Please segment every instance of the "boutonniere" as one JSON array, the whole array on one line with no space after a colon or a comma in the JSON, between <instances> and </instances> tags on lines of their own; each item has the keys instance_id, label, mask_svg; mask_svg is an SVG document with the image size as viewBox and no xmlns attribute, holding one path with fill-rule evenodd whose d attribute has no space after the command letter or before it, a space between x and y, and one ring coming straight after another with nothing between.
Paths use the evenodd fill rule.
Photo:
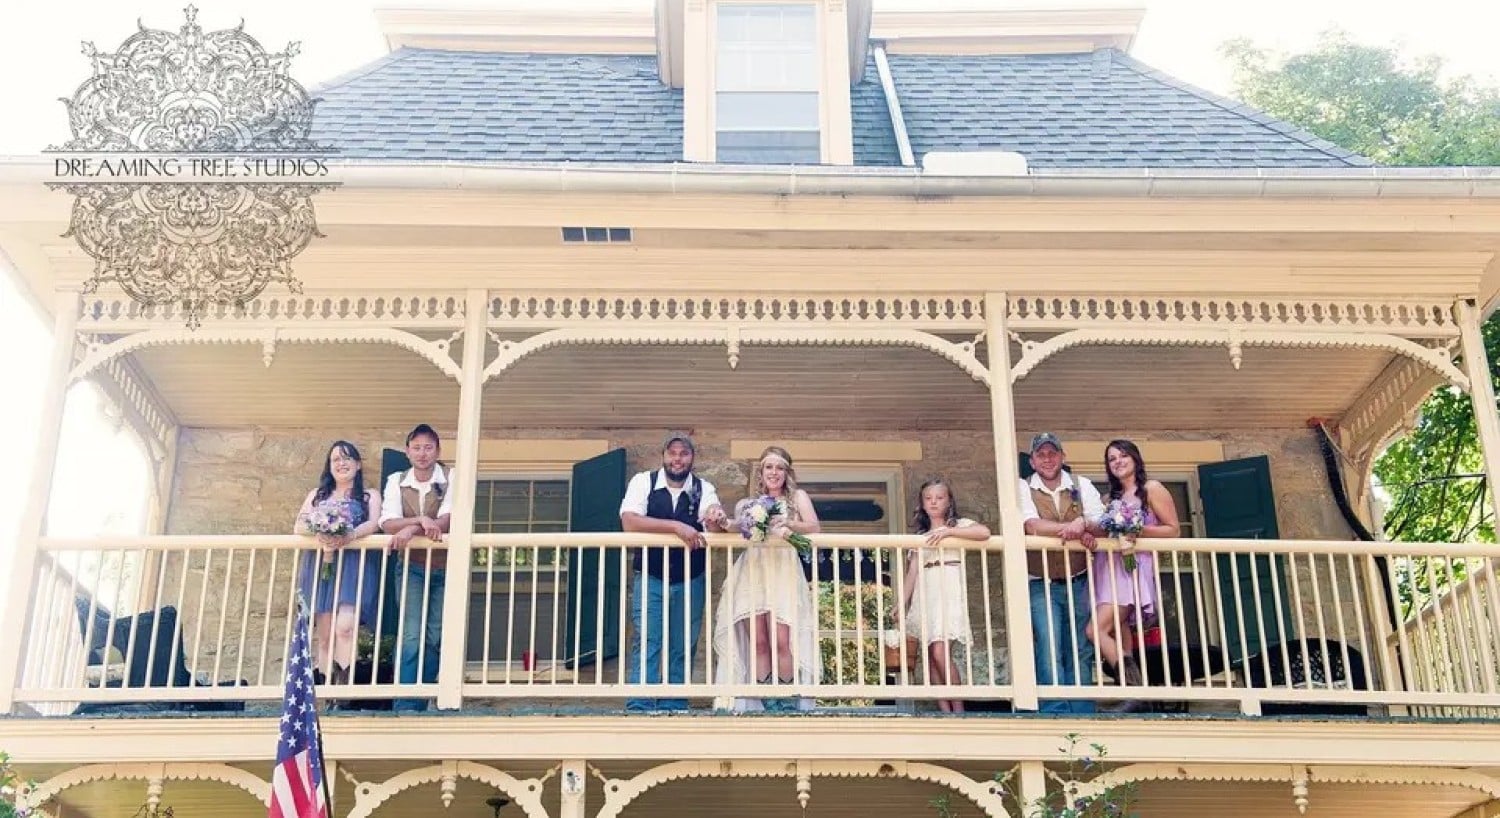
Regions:
<instances>
[{"instance_id":1,"label":"boutonniere","mask_svg":"<svg viewBox=\"0 0 1500 818\"><path fill-rule=\"evenodd\" d=\"M438 482L434 482L432 489L436 497L440 499L444 496L446 485L445 483Z\"/></svg>"}]
</instances>

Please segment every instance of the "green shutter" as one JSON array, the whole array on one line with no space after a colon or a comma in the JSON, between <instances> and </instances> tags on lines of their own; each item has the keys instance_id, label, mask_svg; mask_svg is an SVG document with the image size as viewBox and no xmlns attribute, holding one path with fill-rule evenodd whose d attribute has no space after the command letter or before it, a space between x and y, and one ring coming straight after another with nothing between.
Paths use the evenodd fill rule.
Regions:
<instances>
[{"instance_id":1,"label":"green shutter","mask_svg":"<svg viewBox=\"0 0 1500 818\"><path fill-rule=\"evenodd\" d=\"M617 657L621 623L619 619L623 549L580 548L571 550L568 559L567 626L563 651L569 669ZM627 479L625 450L621 448L573 465L569 530L575 532L618 532L622 530L619 515L620 504L625 492ZM601 604L603 611L603 633L599 632Z\"/></svg>"},{"instance_id":2,"label":"green shutter","mask_svg":"<svg viewBox=\"0 0 1500 818\"><path fill-rule=\"evenodd\" d=\"M378 491L383 491L388 478L393 474L407 469L411 467L410 461L403 451L385 447L382 451L381 468L381 476L379 485L375 487Z\"/></svg>"},{"instance_id":3,"label":"green shutter","mask_svg":"<svg viewBox=\"0 0 1500 818\"><path fill-rule=\"evenodd\" d=\"M1294 636L1288 602L1286 564L1283 556L1236 554L1222 554L1215 557L1218 576L1219 603L1230 660L1235 663ZM1278 539L1275 499L1270 477L1269 458L1260 456L1200 466L1198 471L1207 538ZM1240 636L1243 623L1244 645ZM1277 626L1278 610L1282 624Z\"/></svg>"}]
</instances>

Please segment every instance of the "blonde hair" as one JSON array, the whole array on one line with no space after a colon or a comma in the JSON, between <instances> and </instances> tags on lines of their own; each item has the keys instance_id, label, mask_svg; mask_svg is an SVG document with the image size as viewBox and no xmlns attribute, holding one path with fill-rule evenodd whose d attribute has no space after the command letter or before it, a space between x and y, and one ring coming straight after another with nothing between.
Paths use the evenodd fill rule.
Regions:
<instances>
[{"instance_id":1,"label":"blonde hair","mask_svg":"<svg viewBox=\"0 0 1500 818\"><path fill-rule=\"evenodd\" d=\"M789 498L794 496L798 489L795 472L792 463L791 455L783 448L778 446L768 446L757 461L749 482L749 496L753 498L762 496L768 493L764 484L763 471L764 464L767 458L772 455L785 462L787 467L785 484L783 488L784 496Z\"/></svg>"}]
</instances>

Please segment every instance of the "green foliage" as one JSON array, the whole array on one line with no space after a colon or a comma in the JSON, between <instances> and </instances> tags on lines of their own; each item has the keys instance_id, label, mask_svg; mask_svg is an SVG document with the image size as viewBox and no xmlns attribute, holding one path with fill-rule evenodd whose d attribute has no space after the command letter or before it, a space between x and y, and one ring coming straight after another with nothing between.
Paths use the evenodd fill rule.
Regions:
<instances>
[{"instance_id":1,"label":"green foliage","mask_svg":"<svg viewBox=\"0 0 1500 818\"><path fill-rule=\"evenodd\" d=\"M880 684L883 672L882 631L895 627L894 596L890 588L875 584L839 584L836 599L834 582L819 583L817 607L820 631L824 635L819 639L822 679L827 684ZM855 638L862 621L864 639ZM833 635L837 628L844 635L841 640ZM841 704L863 704L867 702L849 701Z\"/></svg>"},{"instance_id":2,"label":"green foliage","mask_svg":"<svg viewBox=\"0 0 1500 818\"><path fill-rule=\"evenodd\" d=\"M1404 61L1395 48L1354 43L1344 32L1326 32L1314 50L1281 59L1243 39L1229 42L1222 48L1234 68L1237 94L1248 103L1381 164L1419 166L1466 165L1500 165L1500 90L1475 85L1468 77L1444 78L1442 61L1434 56Z\"/></svg>"},{"instance_id":3,"label":"green foliage","mask_svg":"<svg viewBox=\"0 0 1500 818\"><path fill-rule=\"evenodd\" d=\"M1394 48L1355 43L1342 32L1330 32L1309 53L1277 57L1243 39L1230 42L1223 49L1234 67L1238 96L1267 112L1381 164L1413 166L1500 165L1500 90L1479 86L1467 77L1445 78L1440 58L1404 60ZM1411 542L1495 542L1496 531L1470 397L1456 389L1443 388L1428 397L1412 432L1391 445L1374 464L1374 476L1391 501L1383 525L1388 539ZM1393 567L1404 615L1464 574L1464 563L1438 559L1398 560ZM1500 324L1493 319L1482 328L1493 380L1500 386Z\"/></svg>"},{"instance_id":4,"label":"green foliage","mask_svg":"<svg viewBox=\"0 0 1500 818\"><path fill-rule=\"evenodd\" d=\"M1023 818L1136 818L1131 808L1137 797L1137 787L1134 781L1107 787L1092 795L1080 795L1080 788L1102 772L1108 752L1106 747L1098 743L1087 744L1087 752L1081 751L1082 737L1075 733L1064 736L1066 744L1058 750L1063 756L1061 771L1048 768L1047 775L1055 785L1045 797L1034 799L1017 812ZM1016 779L1019 768L1014 768L1009 772L995 775L994 779L1007 798L1019 806L1023 795L1017 790ZM945 794L929 801L940 818L960 818L961 814L954 806L951 795Z\"/></svg>"},{"instance_id":5,"label":"green foliage","mask_svg":"<svg viewBox=\"0 0 1500 818\"><path fill-rule=\"evenodd\" d=\"M12 767L8 753L0 752L0 818L16 818L21 815L15 803L16 793L19 783Z\"/></svg>"}]
</instances>

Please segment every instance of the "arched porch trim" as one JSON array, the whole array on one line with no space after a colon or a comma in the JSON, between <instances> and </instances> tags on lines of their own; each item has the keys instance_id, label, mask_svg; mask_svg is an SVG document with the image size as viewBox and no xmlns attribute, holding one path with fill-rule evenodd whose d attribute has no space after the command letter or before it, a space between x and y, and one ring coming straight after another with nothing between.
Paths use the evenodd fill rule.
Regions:
<instances>
[{"instance_id":1,"label":"arched porch trim","mask_svg":"<svg viewBox=\"0 0 1500 818\"><path fill-rule=\"evenodd\" d=\"M988 386L990 381L989 370L975 355L978 338L958 343L929 332L907 329L801 328L778 328L732 325L728 326L638 327L605 325L597 327L575 327L547 330L521 340L497 340L499 354L485 368L482 380L487 381L529 356L554 347L572 344L645 345L725 345L729 368L737 367L743 345L864 346L900 346L927 349L955 364L974 379Z\"/></svg>"},{"instance_id":2,"label":"arched porch trim","mask_svg":"<svg viewBox=\"0 0 1500 818\"><path fill-rule=\"evenodd\" d=\"M396 775L382 783L355 782L355 803L346 818L369 818L379 806L402 791L428 783L439 783L441 788L441 806L445 808L451 803L460 777L477 781L492 787L509 796L528 818L548 818L548 814L541 802L543 783L552 776L551 772L539 779L519 779L501 770L474 762L449 760L434 765L413 769Z\"/></svg>"},{"instance_id":3,"label":"arched porch trim","mask_svg":"<svg viewBox=\"0 0 1500 818\"><path fill-rule=\"evenodd\" d=\"M796 783L795 797L802 801L816 798L813 782L818 778L900 778L942 785L970 799L990 818L1010 818L1002 802L1002 791L997 783L976 781L952 769L932 764L901 761L678 761L656 766L628 779L604 779L605 803L596 818L617 818L632 801L652 788L680 779L749 777L794 779Z\"/></svg>"},{"instance_id":4,"label":"arched porch trim","mask_svg":"<svg viewBox=\"0 0 1500 818\"><path fill-rule=\"evenodd\" d=\"M1384 349L1410 358L1425 365L1451 384L1467 391L1470 379L1451 361L1447 348L1424 346L1408 339L1384 333L1327 332L1301 332L1293 333L1232 328L1228 329L1142 329L1119 328L1115 329L1081 329L1064 332L1043 341L1021 340L1022 351L1011 372L1012 384L1024 378L1050 357L1073 347L1107 345L1207 346L1223 345L1227 348L1231 364L1238 370L1245 345L1288 348L1343 348Z\"/></svg>"},{"instance_id":5,"label":"arched porch trim","mask_svg":"<svg viewBox=\"0 0 1500 818\"><path fill-rule=\"evenodd\" d=\"M298 326L263 329L216 328L210 326L193 331L177 329L155 329L124 336L114 341L86 343L82 358L69 373L69 383L88 376L105 363L135 350L161 346L221 343L248 343L261 345L263 358L269 366L280 342L337 344L342 343L387 343L415 352L456 382L461 379L461 368L449 353L450 345L461 333L446 339L430 341L409 331L378 327L353 328Z\"/></svg>"},{"instance_id":6,"label":"arched porch trim","mask_svg":"<svg viewBox=\"0 0 1500 818\"><path fill-rule=\"evenodd\" d=\"M142 802L148 801L152 787L160 798L162 782L174 780L212 780L239 787L269 807L271 784L250 772L224 764L196 762L169 762L165 763L138 763L96 764L77 767L58 774L35 786L23 788L18 795L19 805L24 807L39 808L48 801L70 788L95 781L123 779L138 779L147 783L147 791L142 793ZM163 799L170 804L170 797Z\"/></svg>"}]
</instances>

